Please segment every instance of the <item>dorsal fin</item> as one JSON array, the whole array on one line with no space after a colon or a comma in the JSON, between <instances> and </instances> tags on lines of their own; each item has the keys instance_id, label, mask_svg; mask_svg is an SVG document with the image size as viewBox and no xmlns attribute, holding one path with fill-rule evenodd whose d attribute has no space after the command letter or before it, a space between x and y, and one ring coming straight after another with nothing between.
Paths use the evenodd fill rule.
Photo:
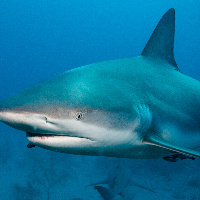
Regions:
<instances>
[{"instance_id":1,"label":"dorsal fin","mask_svg":"<svg viewBox=\"0 0 200 200\"><path fill-rule=\"evenodd\" d=\"M174 56L174 44L175 24L175 10L172 8L165 13L159 22L143 50L141 55L151 58L155 59L159 59L167 61L168 63L172 65L178 70L179 70L175 61Z\"/></svg>"}]
</instances>

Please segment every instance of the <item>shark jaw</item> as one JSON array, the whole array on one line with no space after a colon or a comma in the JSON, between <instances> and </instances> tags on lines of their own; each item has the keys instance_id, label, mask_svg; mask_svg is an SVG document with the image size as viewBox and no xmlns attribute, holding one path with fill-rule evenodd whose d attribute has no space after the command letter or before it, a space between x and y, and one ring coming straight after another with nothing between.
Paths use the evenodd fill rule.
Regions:
<instances>
[{"instance_id":1,"label":"shark jaw","mask_svg":"<svg viewBox=\"0 0 200 200\"><path fill-rule=\"evenodd\" d=\"M28 133L27 131L26 135L27 139L33 144L41 147L44 148L56 151L62 151L67 148L70 153L70 149L73 149L73 152L76 148L76 152L84 148L92 148L90 147L94 146L95 142L87 138L73 137L74 136L60 135L48 134L44 134Z\"/></svg>"}]
</instances>

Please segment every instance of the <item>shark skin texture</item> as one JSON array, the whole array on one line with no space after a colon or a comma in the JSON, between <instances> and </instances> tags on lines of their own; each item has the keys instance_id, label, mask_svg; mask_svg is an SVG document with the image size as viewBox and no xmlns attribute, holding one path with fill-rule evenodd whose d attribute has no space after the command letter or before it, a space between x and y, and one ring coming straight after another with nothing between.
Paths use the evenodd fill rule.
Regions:
<instances>
[{"instance_id":1,"label":"shark skin texture","mask_svg":"<svg viewBox=\"0 0 200 200\"><path fill-rule=\"evenodd\" d=\"M200 157L200 152L193 150L200 147L200 96L200 83L196 80L182 73L178 67L174 58L175 11L172 7L163 16L159 22L142 52L138 57L100 62L70 70L35 85L20 92L15 95L0 102L0 121L12 127L21 131L26 132L26 136L30 143L29 148L36 146L50 150L70 154L127 158L136 158L138 159L170 157L174 154L182 154L188 157Z\"/></svg>"}]
</instances>

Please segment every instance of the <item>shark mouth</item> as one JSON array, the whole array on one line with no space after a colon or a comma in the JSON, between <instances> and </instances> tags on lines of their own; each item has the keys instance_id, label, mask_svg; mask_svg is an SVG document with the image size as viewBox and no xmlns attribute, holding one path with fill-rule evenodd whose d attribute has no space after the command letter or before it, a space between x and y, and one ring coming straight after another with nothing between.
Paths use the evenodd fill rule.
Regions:
<instances>
[{"instance_id":1,"label":"shark mouth","mask_svg":"<svg viewBox=\"0 0 200 200\"><path fill-rule=\"evenodd\" d=\"M80 154L81 151L82 153L84 149L88 149L92 147L90 146L96 146L96 141L94 141L88 138L79 137L73 136L63 135L53 134L49 134L33 133L27 132L26 135L27 138L30 143L26 146L29 148L31 148L37 146L46 149L61 152L75 154Z\"/></svg>"},{"instance_id":2,"label":"shark mouth","mask_svg":"<svg viewBox=\"0 0 200 200\"><path fill-rule=\"evenodd\" d=\"M91 139L86 137L74 136L62 134L51 134L47 133L49 134L43 133L45 134L40 133L36 133L26 132L26 137L28 138L32 138L30 137L35 138L35 137L42 138L57 137L73 138L81 139L85 139L90 141L94 141Z\"/></svg>"},{"instance_id":3,"label":"shark mouth","mask_svg":"<svg viewBox=\"0 0 200 200\"><path fill-rule=\"evenodd\" d=\"M26 132L26 136L29 137L49 137L62 136L66 136L68 135L60 134L47 134L43 133L45 134L40 133L36 133ZM67 137L71 137L73 136L69 136Z\"/></svg>"}]
</instances>

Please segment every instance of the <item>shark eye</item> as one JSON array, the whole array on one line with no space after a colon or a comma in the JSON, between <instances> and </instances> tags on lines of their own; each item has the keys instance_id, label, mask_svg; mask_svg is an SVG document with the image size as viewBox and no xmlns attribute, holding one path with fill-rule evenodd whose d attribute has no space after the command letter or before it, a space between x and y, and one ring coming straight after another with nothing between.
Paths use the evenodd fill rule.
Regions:
<instances>
[{"instance_id":1,"label":"shark eye","mask_svg":"<svg viewBox=\"0 0 200 200\"><path fill-rule=\"evenodd\" d=\"M83 117L83 113L80 111L77 112L75 118L76 116L76 120L81 120Z\"/></svg>"}]
</instances>

